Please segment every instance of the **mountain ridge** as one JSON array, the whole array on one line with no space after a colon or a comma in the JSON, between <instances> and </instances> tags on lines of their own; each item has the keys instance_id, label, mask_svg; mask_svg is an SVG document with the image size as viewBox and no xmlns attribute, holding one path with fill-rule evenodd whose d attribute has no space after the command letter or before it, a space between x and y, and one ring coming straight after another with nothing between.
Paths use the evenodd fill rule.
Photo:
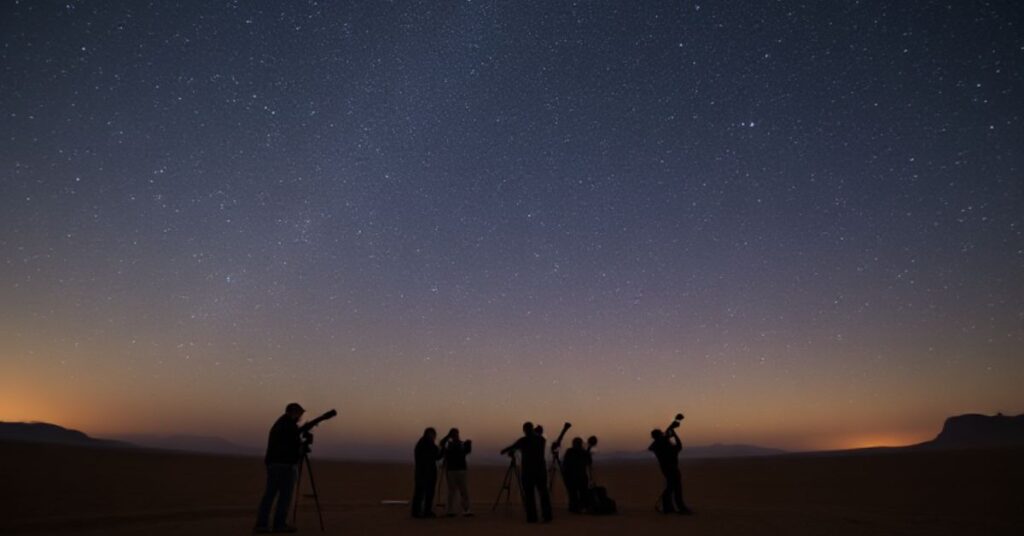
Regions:
<instances>
[{"instance_id":1,"label":"mountain ridge","mask_svg":"<svg viewBox=\"0 0 1024 536\"><path fill-rule=\"evenodd\" d=\"M753 457L803 454L814 455L854 454L859 452L920 450L1024 446L1024 415L1009 416L999 413L992 415L970 413L953 416L946 419L941 430L934 439L914 445L813 452L797 452L755 445L718 443L690 446L685 444L680 455L684 459ZM0 441L10 441L108 447L153 449L230 455L261 456L261 447L236 444L221 437L184 434L122 434L109 439L92 437L83 432L44 422L0 422ZM649 458L650 452L644 451L616 451L600 454L607 461L629 461ZM323 450L327 457L353 457L344 447L334 446ZM364 445L366 451L383 451L389 454L388 458L401 454L405 450L398 447L381 448ZM483 457L480 462L494 461Z\"/></svg>"}]
</instances>

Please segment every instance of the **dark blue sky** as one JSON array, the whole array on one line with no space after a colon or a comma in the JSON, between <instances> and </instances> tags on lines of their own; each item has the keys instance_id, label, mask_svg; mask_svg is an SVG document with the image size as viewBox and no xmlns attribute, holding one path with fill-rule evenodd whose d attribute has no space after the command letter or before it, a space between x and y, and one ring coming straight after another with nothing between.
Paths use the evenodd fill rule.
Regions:
<instances>
[{"instance_id":1,"label":"dark blue sky","mask_svg":"<svg viewBox=\"0 0 1024 536\"><path fill-rule=\"evenodd\" d=\"M3 418L46 418L115 432L147 429L140 416L112 424L98 416L125 402L199 431L234 426L235 437L248 437L287 398L347 407L356 437L370 443L447 419L491 433L525 418L602 423L621 444L682 406L690 409L697 438L770 442L796 447L850 444L868 436L908 438L959 411L1020 410L1024 329L1023 40L1018 2L507 2L195 2L12 2L2 6L0 65L0 325L6 382L19 385ZM226 416L200 415L212 400L225 407ZM825 424L839 411L853 415L842 426ZM39 397L53 391L67 393L49 407Z\"/></svg>"}]
</instances>

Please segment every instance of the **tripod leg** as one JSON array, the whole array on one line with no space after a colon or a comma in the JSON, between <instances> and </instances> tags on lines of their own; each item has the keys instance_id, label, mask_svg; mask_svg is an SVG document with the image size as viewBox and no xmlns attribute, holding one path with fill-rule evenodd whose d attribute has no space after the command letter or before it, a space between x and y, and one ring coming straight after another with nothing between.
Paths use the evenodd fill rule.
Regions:
<instances>
[{"instance_id":1,"label":"tripod leg","mask_svg":"<svg viewBox=\"0 0 1024 536\"><path fill-rule=\"evenodd\" d=\"M513 473L517 487L518 487L520 498L522 503L525 504L526 501L525 496L525 490L523 484L521 471L517 465L513 465L511 469Z\"/></svg>"},{"instance_id":2,"label":"tripod leg","mask_svg":"<svg viewBox=\"0 0 1024 536\"><path fill-rule=\"evenodd\" d=\"M515 465L510 465L504 477L502 485L492 507L492 511L495 511L500 503L503 492L506 495L506 503L510 501L511 487L511 480L514 475Z\"/></svg>"},{"instance_id":3,"label":"tripod leg","mask_svg":"<svg viewBox=\"0 0 1024 536\"><path fill-rule=\"evenodd\" d=\"M447 485L446 478L446 463L442 461L437 481L437 486L435 496L436 498L435 503L438 507L447 505L446 503L442 498L441 491L443 483Z\"/></svg>"},{"instance_id":4,"label":"tripod leg","mask_svg":"<svg viewBox=\"0 0 1024 536\"><path fill-rule=\"evenodd\" d=\"M296 479L296 483L293 501L293 526L297 526L297 512L299 500L301 496L301 486L303 463L303 459L300 459Z\"/></svg>"},{"instance_id":5,"label":"tripod leg","mask_svg":"<svg viewBox=\"0 0 1024 536\"><path fill-rule=\"evenodd\" d=\"M505 481L507 481L507 471L506 475L501 486L494 502L492 506L492 511L495 511L500 503L501 497L503 492L505 491L506 487Z\"/></svg>"},{"instance_id":6,"label":"tripod leg","mask_svg":"<svg viewBox=\"0 0 1024 536\"><path fill-rule=\"evenodd\" d=\"M325 532L325 528L317 490L313 473L312 467L307 455L305 458L305 464L309 475L309 479L319 520L321 532Z\"/></svg>"},{"instance_id":7,"label":"tripod leg","mask_svg":"<svg viewBox=\"0 0 1024 536\"><path fill-rule=\"evenodd\" d=\"M549 493L553 492L554 486L554 482L559 475L561 469L561 465L559 455L555 451L552 462L549 468L548 481Z\"/></svg>"}]
</instances>

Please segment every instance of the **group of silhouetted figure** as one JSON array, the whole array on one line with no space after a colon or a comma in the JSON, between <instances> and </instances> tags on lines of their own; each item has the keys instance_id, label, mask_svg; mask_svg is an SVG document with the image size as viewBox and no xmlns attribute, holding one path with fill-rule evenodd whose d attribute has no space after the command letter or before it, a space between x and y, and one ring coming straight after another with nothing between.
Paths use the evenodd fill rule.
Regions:
<instances>
[{"instance_id":1,"label":"group of silhouetted figure","mask_svg":"<svg viewBox=\"0 0 1024 536\"><path fill-rule=\"evenodd\" d=\"M433 428L427 428L414 448L414 490L411 504L413 517L420 518L436 517L433 511L435 489L438 479L438 469L437 462L441 460L448 489L447 507L449 516L455 516L456 497L460 500L463 516L471 516L467 479L467 456L472 450L471 440L461 441L458 428L452 428L442 440L440 446L435 443L437 431Z\"/></svg>"},{"instance_id":2,"label":"group of silhouetted figure","mask_svg":"<svg viewBox=\"0 0 1024 536\"><path fill-rule=\"evenodd\" d=\"M573 513L611 514L616 512L616 506L604 487L596 485L592 477L593 460L591 450L598 440L592 435L585 444L580 436L573 439L563 458L559 456L562 439L571 425L567 422L551 447L552 463L549 467L546 457L547 444L542 426L527 422L522 425L523 436L499 452L511 460L493 509L497 508L503 492L510 499L513 487L518 487L528 523L549 522L553 520L549 479L560 476L566 488L569 511ZM302 425L298 424L305 411L298 403L290 403L271 428L265 459L267 481L265 491L259 506L255 532L295 532L296 528L288 523L288 512L305 461L308 467L309 446L312 442L311 428L337 414L334 409ZM452 428L438 443L436 429L428 426L414 448L414 488L411 503L411 517L419 519L437 518L434 510L435 490L439 489L439 473L447 485L446 516L473 516L467 481L467 456L472 453L472 440L462 440L458 428ZM676 431L684 417L679 413L666 430L655 429L651 433L652 442L648 449L654 454L665 480L665 487L660 496L656 509L665 514L693 514L684 501L678 457L683 447ZM276 499L274 523L270 525L270 515ZM309 473L315 498L316 490L311 467Z\"/></svg>"}]
</instances>

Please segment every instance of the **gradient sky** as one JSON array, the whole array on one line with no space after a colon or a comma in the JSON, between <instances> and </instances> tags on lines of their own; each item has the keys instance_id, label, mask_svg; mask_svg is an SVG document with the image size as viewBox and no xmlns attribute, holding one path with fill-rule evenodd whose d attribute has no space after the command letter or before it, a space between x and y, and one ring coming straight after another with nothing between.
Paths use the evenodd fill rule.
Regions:
<instances>
[{"instance_id":1,"label":"gradient sky","mask_svg":"<svg viewBox=\"0 0 1024 536\"><path fill-rule=\"evenodd\" d=\"M424 425L451 426L489 446L511 441L526 418L555 428L566 419L613 451L644 448L649 428L666 425L676 410L688 414L682 431L691 443L742 442L802 450L907 443L932 437L949 414L1024 410L1024 13L1021 2L455 2L3 2L0 22L0 420L46 420L100 435L195 432L258 445L286 401L300 401L314 414L335 406L342 414L323 428L321 444L409 446Z\"/></svg>"}]
</instances>

